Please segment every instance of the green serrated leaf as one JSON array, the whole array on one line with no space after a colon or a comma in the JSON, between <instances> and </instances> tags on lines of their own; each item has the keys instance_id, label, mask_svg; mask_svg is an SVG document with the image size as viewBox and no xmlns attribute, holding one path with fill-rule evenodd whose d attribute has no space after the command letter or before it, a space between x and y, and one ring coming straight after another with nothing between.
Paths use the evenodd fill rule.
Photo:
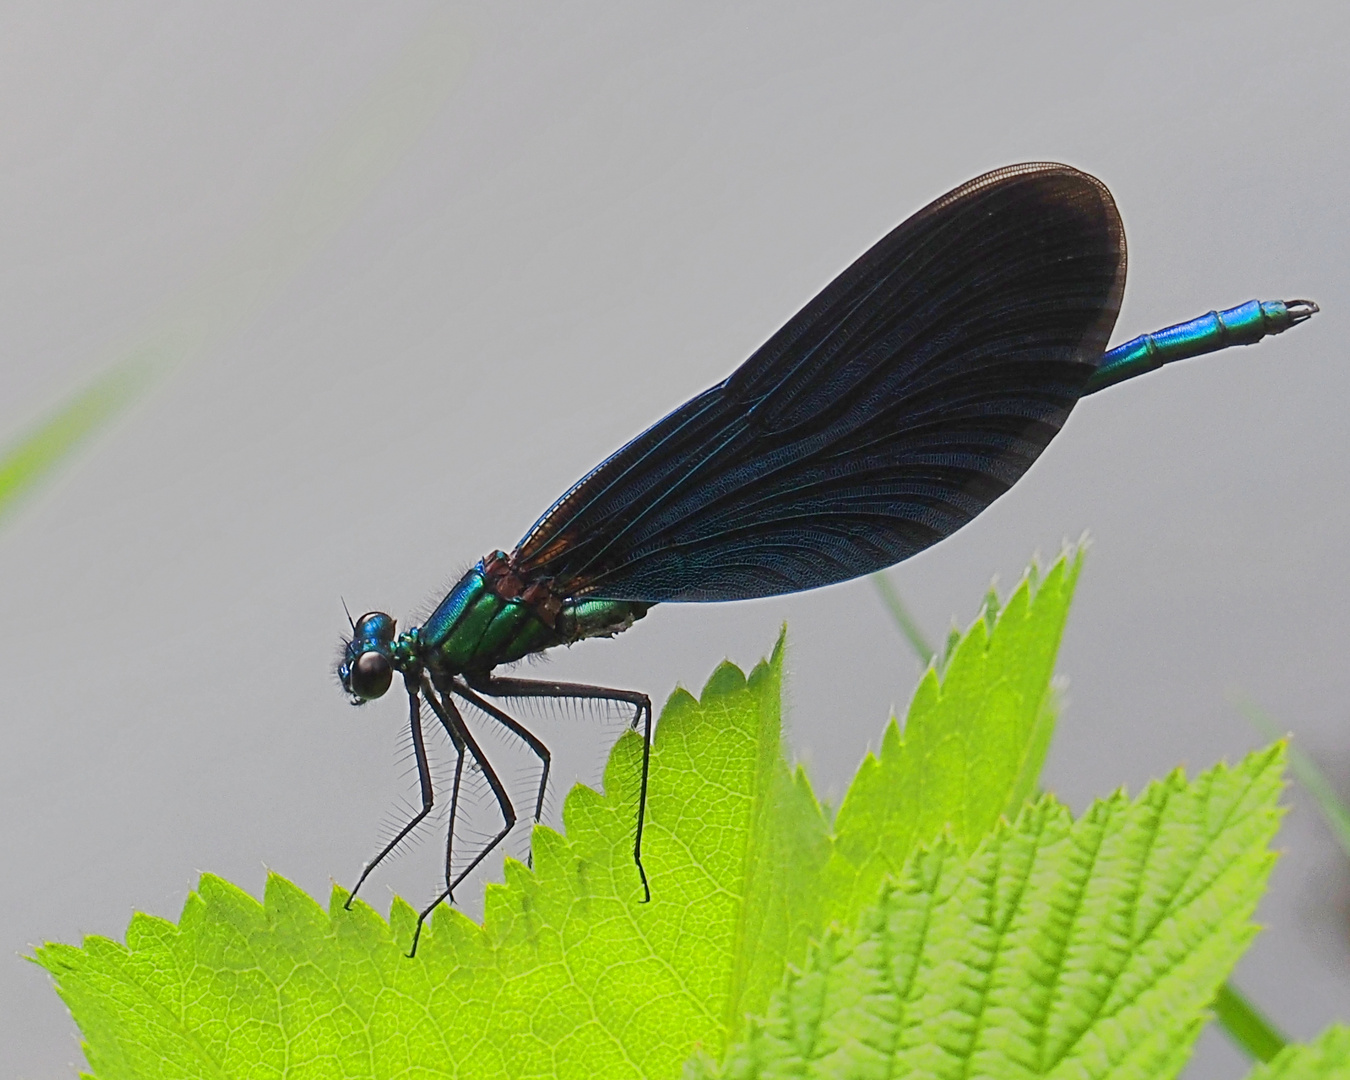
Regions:
<instances>
[{"instance_id":1,"label":"green serrated leaf","mask_svg":"<svg viewBox=\"0 0 1350 1080\"><path fill-rule=\"evenodd\" d=\"M828 933L801 971L790 973L764 1021L756 1021L717 1068L706 1055L689 1063L694 1077L1000 1077L1159 1078L1179 1072L1216 990L1254 932L1250 919L1274 860L1268 846L1278 823L1284 747L1280 744L1250 756L1236 768L1217 767L1187 783L1180 773L1153 784L1132 804L1121 794L1097 803L1078 821L1048 796L985 840L970 857L950 838L916 852L854 928Z\"/></svg>"},{"instance_id":2,"label":"green serrated leaf","mask_svg":"<svg viewBox=\"0 0 1350 1080\"><path fill-rule=\"evenodd\" d=\"M1323 1032L1309 1044L1289 1044L1268 1063L1258 1066L1249 1073L1248 1080L1350 1080L1350 1028L1340 1025L1334 1025Z\"/></svg>"},{"instance_id":3,"label":"green serrated leaf","mask_svg":"<svg viewBox=\"0 0 1350 1080\"><path fill-rule=\"evenodd\" d=\"M823 885L826 916L846 923L875 898L882 879L900 869L916 846L932 842L947 829L962 850L972 850L1003 815L1014 815L1033 793L1053 729L1056 705L1051 681L1058 648L1082 561L1082 550L1061 557L1035 590L1027 576L1000 610L991 630L983 613L953 648L941 676L930 666L911 701L902 735L894 720L885 729L879 755L866 757L842 803L836 820L834 852Z\"/></svg>"},{"instance_id":4,"label":"green serrated leaf","mask_svg":"<svg viewBox=\"0 0 1350 1080\"><path fill-rule=\"evenodd\" d=\"M915 700L904 741L892 727L880 757L866 766L839 817L843 856L802 771L789 771L781 755L779 706L783 642L747 679L729 663L717 669L697 701L682 690L671 697L657 727L644 858L652 883L652 903L643 904L631 851L639 739L627 735L613 751L604 796L578 786L564 804L565 835L540 827L533 836L534 871L508 861L505 884L488 887L483 926L447 908L427 926L415 962L403 956L417 916L398 900L387 924L363 904L346 913L337 889L327 912L279 876L270 877L263 905L208 874L177 924L137 915L124 946L93 937L80 949L53 944L38 951L86 1036L89 1058L102 1080L165 1076L500 1076L673 1077L695 1047L715 1055L744 1030L745 1015L764 1013L789 964L804 959L810 938L874 900L882 878L918 843L932 841L949 825L969 848L1031 790L1051 709L1049 680L1079 561L1062 559L1039 590L1018 589L990 631L981 617L962 640L942 680L931 674ZM863 887L844 879L852 857L860 854L855 872L871 876ZM872 826L896 835L867 836Z\"/></svg>"},{"instance_id":5,"label":"green serrated leaf","mask_svg":"<svg viewBox=\"0 0 1350 1080\"><path fill-rule=\"evenodd\" d=\"M509 861L506 884L488 887L483 927L453 910L439 911L423 936L416 961L403 957L416 915L397 902L388 925L363 904L346 913L337 889L328 912L274 874L262 905L221 880L205 875L177 925L146 916L135 917L125 945L90 937L81 949L52 944L38 951L84 1032L89 1059L99 1077L339 1076L347 1078L419 1075L531 1077L674 1076L693 1046L720 1049L751 1007L762 1009L781 978L784 954L804 951L806 937L820 922L813 870L826 859L827 826L803 777L789 773L778 748L782 641L771 660L747 678L729 663L717 669L698 702L681 690L667 704L658 727L644 856L652 884L652 902L643 905L631 856L633 809L629 783L641 751L637 736L624 737L610 762L606 796L579 786L569 794L564 811L567 835L536 828L533 872Z\"/></svg>"}]
</instances>

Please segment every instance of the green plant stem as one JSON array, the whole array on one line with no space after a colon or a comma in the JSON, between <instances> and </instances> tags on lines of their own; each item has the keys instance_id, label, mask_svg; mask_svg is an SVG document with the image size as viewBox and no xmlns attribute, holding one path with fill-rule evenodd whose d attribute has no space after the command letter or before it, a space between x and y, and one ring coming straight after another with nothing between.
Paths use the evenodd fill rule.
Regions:
<instances>
[{"instance_id":1,"label":"green plant stem","mask_svg":"<svg viewBox=\"0 0 1350 1080\"><path fill-rule=\"evenodd\" d=\"M1286 1038L1251 1003L1230 980L1221 987L1212 1005L1217 1020L1235 1043L1254 1060L1267 1063L1286 1046Z\"/></svg>"},{"instance_id":2,"label":"green plant stem","mask_svg":"<svg viewBox=\"0 0 1350 1080\"><path fill-rule=\"evenodd\" d=\"M1350 857L1350 810L1339 797L1327 777L1310 757L1295 745L1291 744L1289 760L1291 771L1299 783L1311 794L1345 853ZM1248 696L1239 692L1232 696L1233 703L1259 731L1271 738L1284 738L1286 733L1277 722Z\"/></svg>"},{"instance_id":3,"label":"green plant stem","mask_svg":"<svg viewBox=\"0 0 1350 1080\"><path fill-rule=\"evenodd\" d=\"M136 341L133 350L9 445L0 449L0 520L133 402L157 376L221 340L264 307L330 237L336 235L433 122L465 68L468 52L465 37L447 17L437 14L427 18L392 65L382 73L252 226L238 233L223 255L176 299Z\"/></svg>"},{"instance_id":4,"label":"green plant stem","mask_svg":"<svg viewBox=\"0 0 1350 1080\"><path fill-rule=\"evenodd\" d=\"M927 664L934 660L936 652L906 608L898 592L884 572L878 572L871 575L874 585L898 628L922 663Z\"/></svg>"},{"instance_id":5,"label":"green plant stem","mask_svg":"<svg viewBox=\"0 0 1350 1080\"><path fill-rule=\"evenodd\" d=\"M118 366L75 394L0 454L0 519L6 516L20 499L63 464L80 445L129 405L149 383L150 369L147 365L134 361Z\"/></svg>"}]
</instances>

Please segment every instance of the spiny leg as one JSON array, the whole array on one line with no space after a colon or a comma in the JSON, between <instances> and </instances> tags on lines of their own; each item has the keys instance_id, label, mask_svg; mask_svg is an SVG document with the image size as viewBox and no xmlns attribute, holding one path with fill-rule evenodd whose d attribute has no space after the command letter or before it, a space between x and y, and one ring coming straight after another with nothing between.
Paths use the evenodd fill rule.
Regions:
<instances>
[{"instance_id":1,"label":"spiny leg","mask_svg":"<svg viewBox=\"0 0 1350 1080\"><path fill-rule=\"evenodd\" d=\"M542 811L551 765L551 753L545 744L522 724L462 684L456 683L451 686L454 692L496 720L523 740L541 762L543 767L537 794L534 820L537 824L541 819Z\"/></svg>"},{"instance_id":2,"label":"spiny leg","mask_svg":"<svg viewBox=\"0 0 1350 1080\"><path fill-rule=\"evenodd\" d=\"M430 682L424 684L423 691L430 706L456 745L462 744L465 752L472 754L493 792L503 817L503 827L458 875L453 876L448 859L445 867L446 887L419 915L409 955L414 957L422 928L426 920L442 901L452 899L454 889L504 840L516 823L517 817L503 785L465 723L453 701L449 697L438 698ZM453 831L454 822L452 817L449 830ZM447 841L447 856L451 848Z\"/></svg>"},{"instance_id":3,"label":"spiny leg","mask_svg":"<svg viewBox=\"0 0 1350 1080\"><path fill-rule=\"evenodd\" d=\"M458 810L458 803L461 790L464 764L467 753L465 741L457 732L447 727L448 734L456 753L456 764L452 783L446 835L445 864L445 879L449 885L449 869L452 863L454 834ZM437 695L429 685L425 691L428 702L432 705L433 711L437 710Z\"/></svg>"},{"instance_id":4,"label":"spiny leg","mask_svg":"<svg viewBox=\"0 0 1350 1080\"><path fill-rule=\"evenodd\" d=\"M452 864L454 835L464 764L467 752L464 742L452 737L457 749L456 765L452 784L445 852L445 878L448 892L450 888L450 868Z\"/></svg>"},{"instance_id":5,"label":"spiny leg","mask_svg":"<svg viewBox=\"0 0 1350 1080\"><path fill-rule=\"evenodd\" d=\"M419 689L416 683L409 681L405 683L409 697L411 733L419 778L422 808L365 867L343 907L349 910L361 886L373 870L422 822L433 807L434 792L421 723Z\"/></svg>"},{"instance_id":6,"label":"spiny leg","mask_svg":"<svg viewBox=\"0 0 1350 1080\"><path fill-rule=\"evenodd\" d=\"M644 902L650 901L650 889L641 856L641 848L647 800L652 734L652 710L650 698L644 693L580 684L497 677L488 675L466 680L474 689L495 697L554 697L621 702L632 705L635 709L632 725L635 730L644 717L642 769L633 856L644 890Z\"/></svg>"}]
</instances>

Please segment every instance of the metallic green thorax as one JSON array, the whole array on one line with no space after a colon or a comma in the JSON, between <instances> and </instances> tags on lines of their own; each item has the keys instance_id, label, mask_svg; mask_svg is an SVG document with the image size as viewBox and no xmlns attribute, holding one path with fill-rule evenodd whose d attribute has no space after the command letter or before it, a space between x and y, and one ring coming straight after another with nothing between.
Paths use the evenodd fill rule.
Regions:
<instances>
[{"instance_id":1,"label":"metallic green thorax","mask_svg":"<svg viewBox=\"0 0 1350 1080\"><path fill-rule=\"evenodd\" d=\"M505 553L497 552L472 567L421 627L401 635L394 648L396 666L402 667L399 661L419 662L432 672L444 676L481 673L552 647L592 637L608 637L627 629L653 605L623 601L558 598L543 584L526 585L511 572Z\"/></svg>"}]
</instances>

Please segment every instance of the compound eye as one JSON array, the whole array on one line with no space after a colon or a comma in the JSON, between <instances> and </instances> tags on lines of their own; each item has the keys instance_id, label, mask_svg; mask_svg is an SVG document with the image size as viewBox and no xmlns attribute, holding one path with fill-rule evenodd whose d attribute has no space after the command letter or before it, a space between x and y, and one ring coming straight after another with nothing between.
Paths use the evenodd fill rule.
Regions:
<instances>
[{"instance_id":1,"label":"compound eye","mask_svg":"<svg viewBox=\"0 0 1350 1080\"><path fill-rule=\"evenodd\" d=\"M368 651L361 654L351 666L349 680L351 693L364 700L378 699L389 689L392 679L392 668L388 657L377 651Z\"/></svg>"}]
</instances>

